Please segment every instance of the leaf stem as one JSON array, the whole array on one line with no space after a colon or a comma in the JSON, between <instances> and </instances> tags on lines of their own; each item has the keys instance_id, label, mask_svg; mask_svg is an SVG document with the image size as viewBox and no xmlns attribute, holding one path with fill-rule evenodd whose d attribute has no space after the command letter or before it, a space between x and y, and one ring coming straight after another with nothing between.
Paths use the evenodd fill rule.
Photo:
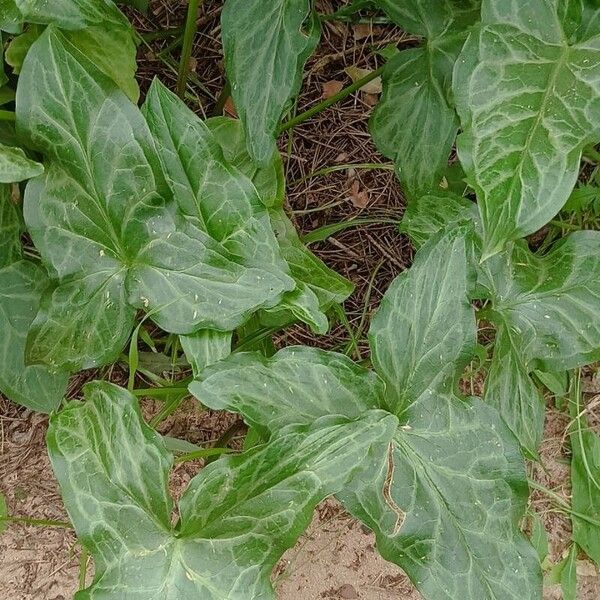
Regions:
<instances>
[{"instance_id":1,"label":"leaf stem","mask_svg":"<svg viewBox=\"0 0 600 600\"><path fill-rule=\"evenodd\" d=\"M285 122L280 125L277 132L278 135L295 127L301 124L335 104L345 99L382 74L385 67L385 64L364 77L343 89L335 95L320 102L308 110Z\"/></svg>"},{"instance_id":2,"label":"leaf stem","mask_svg":"<svg viewBox=\"0 0 600 600\"><path fill-rule=\"evenodd\" d=\"M157 414L149 421L149 426L155 429L167 418L177 410L186 396L190 394L186 389L186 392L174 395L174 397L167 400Z\"/></svg>"},{"instance_id":3,"label":"leaf stem","mask_svg":"<svg viewBox=\"0 0 600 600\"><path fill-rule=\"evenodd\" d=\"M60 521L56 520L36 519L25 517L4 516L0 516L0 522L4 521L9 522L27 525L49 527L56 527L70 529L74 528L72 524L68 522Z\"/></svg>"},{"instance_id":4,"label":"leaf stem","mask_svg":"<svg viewBox=\"0 0 600 600\"><path fill-rule=\"evenodd\" d=\"M375 224L390 224L397 225L399 221L387 218L355 218L355 219L327 225L317 228L302 236L303 242L307 245L320 241L322 241L341 231L357 226Z\"/></svg>"},{"instance_id":5,"label":"leaf stem","mask_svg":"<svg viewBox=\"0 0 600 600\"><path fill-rule=\"evenodd\" d=\"M219 456L225 454L231 453L234 451L228 448L214 447L212 448L208 448L195 451L179 456L175 458L175 463L177 464L194 460L207 458L213 456Z\"/></svg>"},{"instance_id":6,"label":"leaf stem","mask_svg":"<svg viewBox=\"0 0 600 600\"><path fill-rule=\"evenodd\" d=\"M79 591L85 590L86 585L86 576L88 560L89 555L85 547L82 546L80 558L79 571Z\"/></svg>"},{"instance_id":7,"label":"leaf stem","mask_svg":"<svg viewBox=\"0 0 600 600\"><path fill-rule=\"evenodd\" d=\"M184 27L180 26L181 27L176 27L153 31L147 32L143 32L139 34L142 39L147 42L151 42L156 40L163 39L168 37L180 35L184 32Z\"/></svg>"},{"instance_id":8,"label":"leaf stem","mask_svg":"<svg viewBox=\"0 0 600 600\"><path fill-rule=\"evenodd\" d=\"M289 187L302 183L307 180L316 177L328 175L332 173L349 169L379 170L394 171L395 169L393 163L350 163L346 164L336 165L326 167L319 169L289 183Z\"/></svg>"},{"instance_id":9,"label":"leaf stem","mask_svg":"<svg viewBox=\"0 0 600 600\"><path fill-rule=\"evenodd\" d=\"M213 112L213 116L218 117L223 116L224 108L228 98L231 94L231 84L227 79L223 88L217 99L217 101Z\"/></svg>"},{"instance_id":10,"label":"leaf stem","mask_svg":"<svg viewBox=\"0 0 600 600\"><path fill-rule=\"evenodd\" d=\"M322 21L332 21L347 22L353 24L381 24L385 25L393 23L388 17L361 17L357 18L349 15L338 15L335 13L330 14L319 14L319 19Z\"/></svg>"},{"instance_id":11,"label":"leaf stem","mask_svg":"<svg viewBox=\"0 0 600 600\"><path fill-rule=\"evenodd\" d=\"M197 29L197 17L200 0L188 0L188 9L186 19L184 35L179 67L177 86L177 93L180 98L184 99L185 95L187 81L193 44Z\"/></svg>"},{"instance_id":12,"label":"leaf stem","mask_svg":"<svg viewBox=\"0 0 600 600\"><path fill-rule=\"evenodd\" d=\"M241 431L245 428L245 424L242 420L238 420L231 425L220 437L214 444L213 448L226 448L227 444L234 438L237 433ZM216 460L220 454L217 455L208 456L205 461L205 466Z\"/></svg>"},{"instance_id":13,"label":"leaf stem","mask_svg":"<svg viewBox=\"0 0 600 600\"><path fill-rule=\"evenodd\" d=\"M16 116L15 112L12 111L0 110L0 121L9 121L13 122L16 120Z\"/></svg>"},{"instance_id":14,"label":"leaf stem","mask_svg":"<svg viewBox=\"0 0 600 600\"><path fill-rule=\"evenodd\" d=\"M593 526L600 527L600 522L592 517L573 510L571 506L564 499L554 492L546 487L528 478L528 483L531 488L541 492L553 500L557 505L559 510L569 515L574 516L593 525Z\"/></svg>"},{"instance_id":15,"label":"leaf stem","mask_svg":"<svg viewBox=\"0 0 600 600\"><path fill-rule=\"evenodd\" d=\"M131 392L134 396L139 397L149 396L150 397L162 397L167 396L179 393L184 394L189 394L187 387L175 386L171 387L167 387L143 388L137 388L132 390ZM189 381L191 382L191 378Z\"/></svg>"}]
</instances>

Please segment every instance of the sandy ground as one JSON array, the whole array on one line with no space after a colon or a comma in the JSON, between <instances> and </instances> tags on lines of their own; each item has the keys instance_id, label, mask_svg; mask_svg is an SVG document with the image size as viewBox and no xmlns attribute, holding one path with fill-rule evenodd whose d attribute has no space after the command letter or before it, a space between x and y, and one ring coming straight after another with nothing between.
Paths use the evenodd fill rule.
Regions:
<instances>
[{"instance_id":1,"label":"sandy ground","mask_svg":"<svg viewBox=\"0 0 600 600\"><path fill-rule=\"evenodd\" d=\"M287 552L273 573L278 600L361 599L368 600L419 600L420 596L399 568L383 560L376 551L374 537L366 528L347 515L335 500L327 500L319 506L310 527L294 548ZM0 538L0 600L70 600L78 588L80 549L72 532L64 529L35 527L12 524ZM45 418L0 400L0 468L0 492L6 496L11 514L43 519L67 520L45 450L44 439L47 422ZM541 453L548 472L541 476L536 470L532 474L541 482L559 491L568 492L568 470L561 462L565 421L560 413L550 410L547 418L546 437ZM565 518L551 511L544 498L533 495L533 505L542 517L550 536L551 556L555 560L562 555L569 543L569 523ZM165 423L170 433L186 427L196 442L210 434L207 419L222 428L218 415L210 414L198 418L192 404L184 408L179 418ZM579 580L578 600L598 600L600 596L600 578L594 566L582 556L578 564ZM194 466L177 472L172 480L176 496L193 474ZM560 590L556 586L545 590L544 600L561 600ZM92 568L90 564L87 581L91 581Z\"/></svg>"}]
</instances>

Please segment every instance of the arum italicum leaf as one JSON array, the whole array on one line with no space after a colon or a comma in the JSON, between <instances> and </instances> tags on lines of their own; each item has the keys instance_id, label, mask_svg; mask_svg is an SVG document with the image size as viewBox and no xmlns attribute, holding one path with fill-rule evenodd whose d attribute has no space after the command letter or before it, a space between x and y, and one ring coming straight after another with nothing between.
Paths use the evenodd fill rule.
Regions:
<instances>
[{"instance_id":1,"label":"arum italicum leaf","mask_svg":"<svg viewBox=\"0 0 600 600\"><path fill-rule=\"evenodd\" d=\"M135 398L126 391L106 382L95 382L85 387L86 403L73 403L51 418L47 441L49 452L65 504L81 542L94 557L95 577L90 587L76 594L76 600L225 600L275 600L270 580L270 572L285 550L293 545L309 522L317 502L341 489L350 477L368 463L364 460L373 444L389 441L397 420L383 411L373 410L353 420L339 416L324 417L309 425L293 425L282 428L267 444L238 456L225 457L204 468L190 483L179 503L179 523L171 525L173 505L167 486L172 459L159 435L144 424Z\"/></svg>"},{"instance_id":2,"label":"arum italicum leaf","mask_svg":"<svg viewBox=\"0 0 600 600\"><path fill-rule=\"evenodd\" d=\"M383 77L383 95L373 114L370 125L371 132L380 151L395 162L402 185L411 198L418 198L421 194L437 189L458 130L458 119L450 98L450 93L454 63L467 36L467 27L475 23L479 17L479 0L411 0L405 3L388 0L377 0L376 4L383 8L396 23L409 33L426 38L426 43L419 47L400 52L388 62Z\"/></svg>"},{"instance_id":3,"label":"arum italicum leaf","mask_svg":"<svg viewBox=\"0 0 600 600\"><path fill-rule=\"evenodd\" d=\"M600 253L600 232L583 231L574 233L558 243L544 256L534 255L523 241L516 242L501 253L480 264L480 241L475 244L474 264L477 268L479 288L473 297L490 299L488 316L497 328L494 356L486 381L485 400L496 407L530 456L536 456L543 429L544 407L540 394L529 374L535 369L557 372L589 364L600 358L600 266L597 258ZM474 203L447 193L423 197L409 205L400 227L419 246L438 232L453 227L462 220L473 220L479 230L479 219L473 215Z\"/></svg>"},{"instance_id":4,"label":"arum italicum leaf","mask_svg":"<svg viewBox=\"0 0 600 600\"><path fill-rule=\"evenodd\" d=\"M111 0L55 0L44 2L36 0L4 0L7 4L6 10L9 18L18 23L26 22L32 24L25 33L17 38L20 51L26 51L29 45L35 41L36 33L42 31L35 26L53 24L64 30L64 35L101 70L115 81L135 103L139 97L139 88L135 79L137 49L132 26ZM2 0L0 0L0 15L2 11ZM19 71L19 64L15 72Z\"/></svg>"},{"instance_id":5,"label":"arum italicum leaf","mask_svg":"<svg viewBox=\"0 0 600 600\"><path fill-rule=\"evenodd\" d=\"M30 145L46 155L46 174L30 182L25 194L25 217L32 239L59 285L42 299L42 308L29 334L28 360L76 370L109 362L118 356L133 327L135 309L145 309L164 330L185 335L205 328L228 331L242 324L250 314L261 307L274 305L285 291L295 287L284 262L276 259L274 235L262 227L263 236L255 246L256 255L270 259L259 267L251 266L242 249L243 231L236 235L234 223L228 231L223 220L230 203L238 203L239 214L251 214L236 186L237 173L224 165L213 172L222 173L223 181L208 182L232 194L232 198L221 197L219 206L207 202L202 215L187 212L183 197L179 199L183 214L176 208L169 185L163 175L161 161L146 123L136 106L61 35L50 27L33 46L22 68L17 101L17 127ZM211 159L216 165L223 160L220 152Z\"/></svg>"},{"instance_id":6,"label":"arum italicum leaf","mask_svg":"<svg viewBox=\"0 0 600 600\"><path fill-rule=\"evenodd\" d=\"M547 255L539 257L532 253L524 242L517 242L505 252L491 258L481 265L479 280L491 302L490 318L498 329L493 361L487 378L485 399L498 408L506 422L530 455L535 456L543 432L544 404L530 374L535 368L551 372L562 371L589 364L600 358L600 232L582 231L574 233L555 245Z\"/></svg>"},{"instance_id":7,"label":"arum italicum leaf","mask_svg":"<svg viewBox=\"0 0 600 600\"><path fill-rule=\"evenodd\" d=\"M565 370L588 364L600 359L600 232L580 231L572 234L555 245L549 253L541 257L531 253L525 242L516 242L510 251L492 258L484 264L479 282L487 289L492 302L491 317L499 327L509 328L513 336L518 338L518 348L525 360L534 367L551 372Z\"/></svg>"},{"instance_id":8,"label":"arum italicum leaf","mask_svg":"<svg viewBox=\"0 0 600 600\"><path fill-rule=\"evenodd\" d=\"M43 173L44 170L43 165L29 159L21 148L4 146L0 143L0 184L18 182L35 177Z\"/></svg>"},{"instance_id":9,"label":"arum italicum leaf","mask_svg":"<svg viewBox=\"0 0 600 600\"><path fill-rule=\"evenodd\" d=\"M586 408L581 401L581 395L578 389L570 403L570 413L573 420L571 428L571 447L572 451L571 466L572 506L573 541L583 549L590 558L600 565L600 438L589 425L585 414Z\"/></svg>"},{"instance_id":10,"label":"arum italicum leaf","mask_svg":"<svg viewBox=\"0 0 600 600\"><path fill-rule=\"evenodd\" d=\"M275 145L275 134L285 110L294 96L300 91L303 65L316 47L320 35L319 22L313 13L311 0L276 0L266 3L260 0L226 0L221 19L226 71L237 113L244 124L248 149L253 159L260 163L266 163L272 155Z\"/></svg>"},{"instance_id":11,"label":"arum italicum leaf","mask_svg":"<svg viewBox=\"0 0 600 600\"><path fill-rule=\"evenodd\" d=\"M48 279L42 268L29 261L22 260L20 241L20 222L17 210L10 197L10 188L6 185L0 185L0 327L3 333L0 343L0 391L10 399L31 409L42 412L50 412L58 406L64 394L68 378L66 374L53 374L41 366L25 366L24 362L27 331L38 309L41 295L48 284Z\"/></svg>"},{"instance_id":12,"label":"arum italicum leaf","mask_svg":"<svg viewBox=\"0 0 600 600\"><path fill-rule=\"evenodd\" d=\"M600 141L600 31L580 29L583 37L572 36L574 13L563 8L576 6L578 2L561 2L557 0L535 0L528 2L515 2L507 0L484 0L482 8L482 26L472 33L464 47L454 73L454 93L463 131L458 140L459 157L478 195L483 224L483 259L501 251L507 242L535 232L553 217L564 205L576 182L583 146Z\"/></svg>"},{"instance_id":13,"label":"arum italicum leaf","mask_svg":"<svg viewBox=\"0 0 600 600\"><path fill-rule=\"evenodd\" d=\"M239 412L265 436L290 423L308 423L326 414L346 415L349 419L378 407L400 417L392 444L381 444L373 449L370 469L352 479L338 496L348 509L376 532L380 553L403 568L427 600L503 600L541 597L541 576L536 553L520 532L519 523L528 495L524 466L516 440L494 409L477 399L460 397L454 385L475 347L475 318L467 296L471 284L467 267L466 229L463 225L446 234L436 236L418 252L414 266L390 287L372 326L370 336L376 374L358 366L344 356L315 349L289 348L268 359L251 354L236 354L208 368L189 389L206 406Z\"/></svg>"},{"instance_id":14,"label":"arum italicum leaf","mask_svg":"<svg viewBox=\"0 0 600 600\"><path fill-rule=\"evenodd\" d=\"M520 344L522 339L509 327L500 327L496 335L493 358L485 383L485 401L496 408L515 435L530 458L537 458L537 450L543 434L545 408L544 399L530 375L530 368L522 354Z\"/></svg>"},{"instance_id":15,"label":"arum italicum leaf","mask_svg":"<svg viewBox=\"0 0 600 600\"><path fill-rule=\"evenodd\" d=\"M283 325L298 319L310 325L314 331L324 334L328 327L328 322L325 314L333 305L342 303L353 291L353 284L329 268L303 244L283 208L285 196L285 179L282 160L279 152L275 150L271 159L265 166L258 166L252 160L246 148L244 131L240 121L221 117L217 117L206 122L223 150L226 160L235 165L252 180L264 205L268 207L272 225L282 254L290 268L290 272L296 283L296 289L285 294L280 304L273 308L261 311L260 317L263 324L271 325L276 324Z\"/></svg>"}]
</instances>

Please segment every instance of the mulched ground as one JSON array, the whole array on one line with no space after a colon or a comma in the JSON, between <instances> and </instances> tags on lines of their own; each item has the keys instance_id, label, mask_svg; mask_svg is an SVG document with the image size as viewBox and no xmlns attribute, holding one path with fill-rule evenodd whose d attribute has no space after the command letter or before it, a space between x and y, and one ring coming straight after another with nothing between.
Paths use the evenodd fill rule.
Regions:
<instances>
[{"instance_id":1,"label":"mulched ground","mask_svg":"<svg viewBox=\"0 0 600 600\"><path fill-rule=\"evenodd\" d=\"M357 163L389 163L375 150L368 131L368 118L377 97L362 91L297 128L280 140L288 184L287 207L300 233L307 233L323 225L363 217L379 222L347 230L311 247L327 264L353 281L357 289L344 306L349 323L364 334L354 358L364 358L369 354L364 338L369 320L392 279L412 263L413 250L408 240L388 221L401 219L405 203L394 173L388 169L356 170L345 168L325 176L309 177L321 168ZM416 600L420 597L400 570L379 558L367 533L336 506L328 502L320 508L309 531L276 570L280 600L315 600L319 598L347 598ZM12 525L0 539L0 599L23 600L67 600L78 586L80 549L71 531ZM12 514L44 519L67 519L46 455L44 441L47 419L0 399L0 492L6 496ZM329 87L351 83L346 67L377 68L383 60L375 53L390 43L410 47L415 41L393 26L352 26L324 23L322 44L307 66L304 86L296 108L298 113L318 102ZM224 83L219 24L221 1L205 0L199 22L199 31L194 49L188 103L201 116L211 116ZM567 420L549 398L545 438L541 452L544 467L530 467L530 475L565 498L569 498ZM160 432L196 443L217 440L238 418L212 411L200 411L196 402L190 400L160 426ZM176 62L159 54L171 43L171 38L140 45L139 76L143 91L156 75L172 89L176 84ZM560 558L570 543L570 522L547 498L536 492L530 501L549 531L552 560ZM130 13L139 32L147 32L180 26L185 16L187 2L156 0L148 17ZM294 326L276 338L277 345L306 344L344 351L350 339L346 326L335 322L329 335L317 338L304 326ZM73 379L69 395L77 397L84 382L99 377L124 385L128 374L119 366L108 369L83 373ZM581 561L579 600L600 598L600 580L589 561ZM201 465L191 462L176 469L171 480L173 493L178 494ZM600 425L597 390L586 395L593 426ZM148 418L157 412L159 404L144 400L143 411ZM330 12L342 3L324 0L318 4L321 12ZM561 598L556 587L546 591L547 600ZM476 375L474 386L481 388L481 374Z\"/></svg>"}]
</instances>

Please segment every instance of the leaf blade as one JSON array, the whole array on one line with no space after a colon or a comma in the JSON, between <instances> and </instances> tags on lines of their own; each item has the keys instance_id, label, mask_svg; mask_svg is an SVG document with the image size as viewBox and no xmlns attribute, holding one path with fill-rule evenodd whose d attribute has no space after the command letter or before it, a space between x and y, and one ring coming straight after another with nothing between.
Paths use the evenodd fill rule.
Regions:
<instances>
[{"instance_id":1,"label":"leaf blade","mask_svg":"<svg viewBox=\"0 0 600 600\"><path fill-rule=\"evenodd\" d=\"M456 65L454 76L454 93L463 130L458 139L459 157L478 195L484 230L483 259L498 253L510 241L533 233L551 219L565 203L576 181L582 147L599 139L600 92L596 70L600 51L597 37L574 46L566 42L557 13L557 4L539 0L525 7L505 2L495 3L486 0L483 4L483 27L471 34Z\"/></svg>"},{"instance_id":2,"label":"leaf blade","mask_svg":"<svg viewBox=\"0 0 600 600\"><path fill-rule=\"evenodd\" d=\"M476 328L474 315L468 296L471 276L467 258L467 243L468 227L459 227L434 237L419 251L410 270L397 277L387 291L372 322L369 337L375 369L386 382L388 389L387 398L391 412L398 414L423 394L448 389L474 352L476 343ZM403 355L395 351L397 347L407 348ZM454 302L447 302L450 297Z\"/></svg>"},{"instance_id":3,"label":"leaf blade","mask_svg":"<svg viewBox=\"0 0 600 600\"><path fill-rule=\"evenodd\" d=\"M0 363L0 389L11 400L36 411L49 413L58 407L66 392L68 373L53 373L44 367L25 364L25 354L27 333L37 311L43 291L48 283L46 275L40 267L28 261L20 260L0 269L0 329L3 333L0 343L0 352L2 356Z\"/></svg>"},{"instance_id":4,"label":"leaf blade","mask_svg":"<svg viewBox=\"0 0 600 600\"><path fill-rule=\"evenodd\" d=\"M266 7L261 3L236 0L227 0L221 17L225 64L228 79L232 85L232 93L236 109L245 128L249 153L259 163L267 162L273 153L275 133L289 100L298 93L302 79L302 67L315 48L320 35L319 22L312 13L311 3L307 0L277 0Z\"/></svg>"},{"instance_id":5,"label":"leaf blade","mask_svg":"<svg viewBox=\"0 0 600 600\"><path fill-rule=\"evenodd\" d=\"M137 403L128 392L104 381L86 385L86 404L74 403L52 418L47 438L50 455L68 510L80 538L95 558L96 575L91 586L76 596L80 600L101 596L113 600L126 596L132 600L189 600L200 597L212 600L227 598L275 598L269 579L270 571L285 549L294 543L308 522L319 499L339 489L374 442L389 435L394 421L378 410L354 422L340 419L322 419L311 427L288 427L269 444L239 456L230 456L214 462L194 478L180 501L181 522L176 531L170 524L172 502L167 491L168 471L173 461L159 436L144 424Z\"/></svg>"}]
</instances>

